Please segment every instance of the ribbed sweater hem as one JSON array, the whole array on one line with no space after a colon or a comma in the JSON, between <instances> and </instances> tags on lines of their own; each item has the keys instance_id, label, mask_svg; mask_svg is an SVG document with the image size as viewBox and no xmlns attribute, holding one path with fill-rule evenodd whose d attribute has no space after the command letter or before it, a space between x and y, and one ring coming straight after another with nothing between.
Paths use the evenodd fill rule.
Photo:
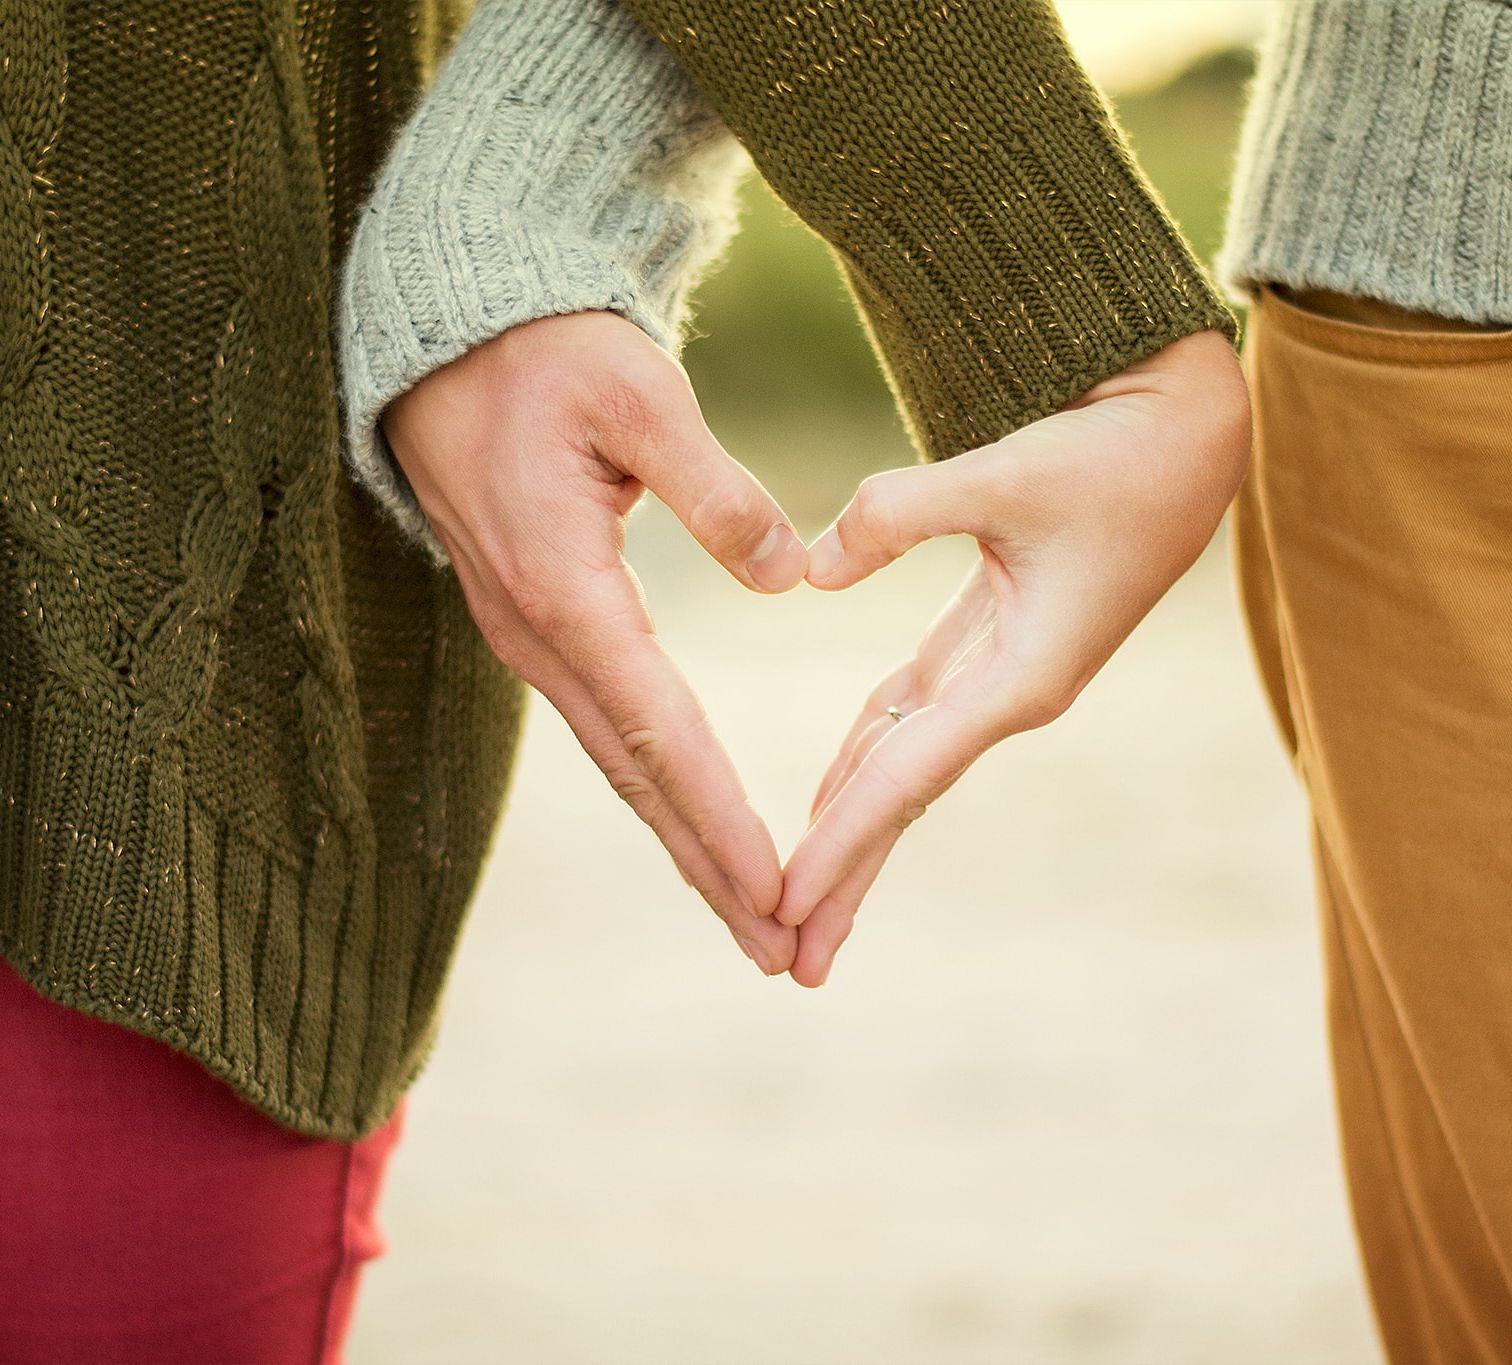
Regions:
<instances>
[{"instance_id":1,"label":"ribbed sweater hem","mask_svg":"<svg viewBox=\"0 0 1512 1365\"><path fill-rule=\"evenodd\" d=\"M180 745L173 738L137 734L59 691L27 708L12 704L0 717L0 952L36 990L64 1005L164 1042L194 1057L258 1109L290 1128L315 1136L353 1139L380 1125L425 1063L435 1020L408 1015L420 979L443 973L451 942L434 931L419 866L392 861L378 877L370 837L329 824L303 849L280 849L194 795Z\"/></svg>"},{"instance_id":2,"label":"ribbed sweater hem","mask_svg":"<svg viewBox=\"0 0 1512 1365\"><path fill-rule=\"evenodd\" d=\"M1220 281L1236 298L1252 298L1260 282L1332 289L1473 322L1512 320L1512 85L1512 7L1500 0L1298 0L1284 8L1262 48L1243 132L1225 239L1217 264Z\"/></svg>"},{"instance_id":3,"label":"ribbed sweater hem","mask_svg":"<svg viewBox=\"0 0 1512 1365\"><path fill-rule=\"evenodd\" d=\"M48 999L102 1021L125 1028L187 1054L228 1085L248 1104L286 1127L311 1137L351 1141L367 1135L390 1115L405 1091L415 1082L429 1060L436 1040L432 1032L408 1070L397 1078L391 1102L383 1112L363 1123L334 1119L329 1115L288 1103L244 1062L204 1045L201 1040L174 1021L106 997L100 997L46 974L29 945L11 941L0 933L0 954L31 987Z\"/></svg>"}]
</instances>

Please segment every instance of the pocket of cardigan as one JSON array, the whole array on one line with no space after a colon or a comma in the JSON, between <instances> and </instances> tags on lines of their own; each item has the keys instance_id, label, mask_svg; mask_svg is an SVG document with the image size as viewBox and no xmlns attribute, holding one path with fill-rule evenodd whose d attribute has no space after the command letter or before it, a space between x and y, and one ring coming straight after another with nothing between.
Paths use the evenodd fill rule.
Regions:
<instances>
[{"instance_id":1,"label":"pocket of cardigan","mask_svg":"<svg viewBox=\"0 0 1512 1365\"><path fill-rule=\"evenodd\" d=\"M1292 291L1274 283L1261 285L1255 310L1265 312L1269 326L1306 346L1338 356L1391 365L1432 366L1490 363L1512 359L1512 327L1485 326L1399 307L1385 301L1318 290Z\"/></svg>"}]
</instances>

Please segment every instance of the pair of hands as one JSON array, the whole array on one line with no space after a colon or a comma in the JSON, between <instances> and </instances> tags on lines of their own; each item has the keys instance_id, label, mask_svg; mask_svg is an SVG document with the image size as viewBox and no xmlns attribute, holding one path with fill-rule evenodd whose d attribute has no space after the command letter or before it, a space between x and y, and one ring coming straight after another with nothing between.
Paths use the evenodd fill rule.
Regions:
<instances>
[{"instance_id":1,"label":"pair of hands","mask_svg":"<svg viewBox=\"0 0 1512 1365\"><path fill-rule=\"evenodd\" d=\"M610 312L583 312L522 323L429 375L385 409L384 432L435 532L449 553L474 618L494 652L559 709L584 748L762 970L815 987L824 981L861 903L902 832L992 744L1058 717L1211 537L1247 466L1251 430L1246 392L1233 349L1219 332L1189 335L1095 387L1062 410L999 441L948 459L868 476L834 524L806 550L776 501L710 434L684 370L636 325ZM910 657L874 688L817 789L807 829L784 864L696 696L657 638L640 583L623 556L626 518L649 487L727 571L755 591L782 592L804 580L825 591L848 588L929 537L965 532L977 538L981 558Z\"/></svg>"}]
</instances>

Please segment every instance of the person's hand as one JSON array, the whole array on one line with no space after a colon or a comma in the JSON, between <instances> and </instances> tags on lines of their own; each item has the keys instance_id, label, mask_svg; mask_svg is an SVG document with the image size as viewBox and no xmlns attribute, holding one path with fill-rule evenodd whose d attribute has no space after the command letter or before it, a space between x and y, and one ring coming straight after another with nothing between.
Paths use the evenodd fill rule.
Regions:
<instances>
[{"instance_id":1,"label":"person's hand","mask_svg":"<svg viewBox=\"0 0 1512 1365\"><path fill-rule=\"evenodd\" d=\"M792 963L797 933L772 918L783 884L778 853L694 693L658 641L639 581L623 557L626 517L648 487L662 499L710 554L749 588L771 592L791 588L804 578L808 556L785 515L755 477L723 450L707 428L684 370L635 324L613 313L595 311L539 319L516 326L432 373L386 408L383 430L425 514L452 560L471 611L494 653L553 703L618 793L657 834L681 869L764 972L781 973Z\"/></svg>"},{"instance_id":2,"label":"person's hand","mask_svg":"<svg viewBox=\"0 0 1512 1365\"><path fill-rule=\"evenodd\" d=\"M1250 435L1249 403L1236 356L1223 335L1212 330L1184 338L1093 388L1066 408L993 444L938 462L869 476L833 526L810 547L809 581L824 590L848 588L927 538L961 532L976 536L982 556L956 597L934 621L916 653L873 690L816 792L807 829L786 862L778 920L802 927L792 978L808 987L822 984L865 896L902 832L988 748L1010 735L1046 724L1063 712L1133 628L1206 546L1247 469Z\"/></svg>"}]
</instances>

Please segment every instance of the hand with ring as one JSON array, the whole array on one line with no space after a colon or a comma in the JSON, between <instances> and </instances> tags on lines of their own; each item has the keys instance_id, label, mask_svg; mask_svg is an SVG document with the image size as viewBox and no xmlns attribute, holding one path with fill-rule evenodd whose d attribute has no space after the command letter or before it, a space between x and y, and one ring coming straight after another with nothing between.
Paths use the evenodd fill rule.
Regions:
<instances>
[{"instance_id":1,"label":"hand with ring","mask_svg":"<svg viewBox=\"0 0 1512 1365\"><path fill-rule=\"evenodd\" d=\"M777 920L800 928L792 978L809 987L822 984L863 900L899 837L984 751L1011 734L1044 725L1062 713L1147 612L1206 546L1247 467L1250 438L1248 398L1235 353L1221 332L1206 331L1183 338L1104 381L1058 412L993 443L936 463L889 471L866 478L838 520L810 548L809 582L824 590L844 590L930 537L967 532L979 541L980 560L914 653L876 686L819 785L806 830L786 862Z\"/></svg>"}]
</instances>

